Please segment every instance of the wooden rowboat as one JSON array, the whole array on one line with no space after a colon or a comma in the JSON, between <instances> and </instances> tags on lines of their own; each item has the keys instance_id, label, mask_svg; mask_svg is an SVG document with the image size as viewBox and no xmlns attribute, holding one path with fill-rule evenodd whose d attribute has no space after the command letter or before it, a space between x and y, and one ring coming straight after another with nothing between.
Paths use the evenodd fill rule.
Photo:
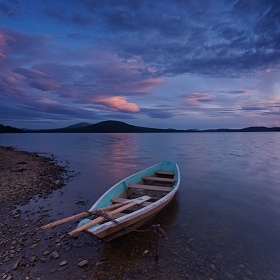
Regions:
<instances>
[{"instance_id":1,"label":"wooden rowboat","mask_svg":"<svg viewBox=\"0 0 280 280\"><path fill-rule=\"evenodd\" d=\"M179 187L180 181L180 172L177 164L171 161L164 161L128 177L122 180L113 186L99 198L89 210L71 217L63 219L41 227L43 229L50 228L68 221L80 218L81 220L76 229L70 232L69 235L73 236L82 231L98 239L108 242L114 239L130 232L136 229L154 217L161 211L171 202Z\"/></svg>"},{"instance_id":2,"label":"wooden rowboat","mask_svg":"<svg viewBox=\"0 0 280 280\"><path fill-rule=\"evenodd\" d=\"M103 222L90 226L92 220L89 218L82 219L78 225L77 230L84 225L83 231L97 238L107 242L115 238L126 234L139 227L155 216L157 214L170 203L178 189L180 182L180 173L177 164L170 161L165 161L135 174L124 179L112 187L99 198L89 211L93 211L96 209L103 208L116 203L125 203L121 208L117 208L108 214L114 221Z\"/></svg>"}]
</instances>

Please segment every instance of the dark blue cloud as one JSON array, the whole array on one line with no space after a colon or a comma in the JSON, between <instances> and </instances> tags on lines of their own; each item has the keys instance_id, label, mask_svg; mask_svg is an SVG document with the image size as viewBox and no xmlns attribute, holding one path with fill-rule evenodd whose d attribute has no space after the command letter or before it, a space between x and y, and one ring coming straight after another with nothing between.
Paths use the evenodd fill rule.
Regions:
<instances>
[{"instance_id":1,"label":"dark blue cloud","mask_svg":"<svg viewBox=\"0 0 280 280\"><path fill-rule=\"evenodd\" d=\"M44 17L57 22L63 26L76 26L81 32L69 33L68 37L77 39L86 37L82 32L86 29L90 38L97 44L105 44L108 49L126 59L138 56L147 64L158 69L157 75L175 75L188 73L212 76L231 77L246 75L260 69L277 66L280 62L280 53L279 49L280 41L280 1L260 0L255 1L243 0L233 2L229 1L131 1L122 0L118 1L83 1L71 0L73 1L41 2L40 10L37 4L33 9ZM13 14L19 10L19 5L9 6L2 4L2 12L8 15Z\"/></svg>"},{"instance_id":2,"label":"dark blue cloud","mask_svg":"<svg viewBox=\"0 0 280 280\"><path fill-rule=\"evenodd\" d=\"M0 14L1 16L14 17L18 15L20 11L15 0L13 4L12 2L10 3L0 3Z\"/></svg>"},{"instance_id":3,"label":"dark blue cloud","mask_svg":"<svg viewBox=\"0 0 280 280\"><path fill-rule=\"evenodd\" d=\"M174 113L172 109L168 106L157 106L159 107L149 108L143 108L142 107L141 112L145 114L151 118L160 119L171 119L174 117Z\"/></svg>"}]
</instances>

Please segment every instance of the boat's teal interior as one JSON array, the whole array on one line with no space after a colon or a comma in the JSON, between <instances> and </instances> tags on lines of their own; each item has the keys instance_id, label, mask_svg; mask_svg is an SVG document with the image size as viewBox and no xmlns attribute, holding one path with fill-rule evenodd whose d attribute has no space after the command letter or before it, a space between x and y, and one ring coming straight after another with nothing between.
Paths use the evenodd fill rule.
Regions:
<instances>
[{"instance_id":1,"label":"boat's teal interior","mask_svg":"<svg viewBox=\"0 0 280 280\"><path fill-rule=\"evenodd\" d=\"M135 184L142 180L143 177L152 175L156 171L160 170L175 171L175 173L174 177L177 182L178 177L178 173L176 166L176 164L171 161L165 161L142 171L138 173L132 175L126 178L115 185L108 190L90 209L90 211L92 211L99 208L105 207L111 204L112 204L111 198L119 196L121 193L125 192L128 186L128 182L130 184ZM80 226L90 221L91 220L86 218L86 219L81 220L78 226Z\"/></svg>"}]
</instances>

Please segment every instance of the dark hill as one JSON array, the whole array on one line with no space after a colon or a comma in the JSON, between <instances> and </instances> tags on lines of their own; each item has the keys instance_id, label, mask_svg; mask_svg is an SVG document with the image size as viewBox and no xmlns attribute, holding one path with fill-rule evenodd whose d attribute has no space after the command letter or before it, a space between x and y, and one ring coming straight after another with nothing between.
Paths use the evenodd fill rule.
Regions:
<instances>
[{"instance_id":1,"label":"dark hill","mask_svg":"<svg viewBox=\"0 0 280 280\"><path fill-rule=\"evenodd\" d=\"M90 123L86 122L83 122L79 123L65 127L68 128L74 128L85 127L90 125Z\"/></svg>"},{"instance_id":2,"label":"dark hill","mask_svg":"<svg viewBox=\"0 0 280 280\"><path fill-rule=\"evenodd\" d=\"M280 127L269 127L271 128L265 127L246 127L248 128L244 128L240 131L249 132L263 132L276 131L280 131Z\"/></svg>"},{"instance_id":3,"label":"dark hill","mask_svg":"<svg viewBox=\"0 0 280 280\"><path fill-rule=\"evenodd\" d=\"M72 126L64 128L47 130L40 130L40 132L56 132L63 133L61 132L68 133L143 133L164 132L180 132L180 130L168 129L149 128L131 125L128 124L123 122L108 120L110 121L105 121L94 124L88 125L89 126L78 127Z\"/></svg>"},{"instance_id":4,"label":"dark hill","mask_svg":"<svg viewBox=\"0 0 280 280\"><path fill-rule=\"evenodd\" d=\"M104 121L99 123L90 125L86 127L85 128L87 132L93 132L106 133L110 132L115 133L121 133L126 132L124 133L143 132L161 132L172 131L169 129L164 129L152 128L142 127L131 125L128 124L123 122L117 121Z\"/></svg>"}]
</instances>

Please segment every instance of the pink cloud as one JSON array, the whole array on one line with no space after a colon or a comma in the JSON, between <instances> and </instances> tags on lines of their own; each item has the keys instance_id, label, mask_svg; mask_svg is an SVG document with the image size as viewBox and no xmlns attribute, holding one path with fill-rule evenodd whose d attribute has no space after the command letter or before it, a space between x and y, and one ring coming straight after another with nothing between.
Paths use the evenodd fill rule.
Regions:
<instances>
[{"instance_id":1,"label":"pink cloud","mask_svg":"<svg viewBox=\"0 0 280 280\"><path fill-rule=\"evenodd\" d=\"M213 95L204 93L190 93L192 94L188 94L184 95L184 97L187 102L194 103L204 102L208 102L213 100Z\"/></svg>"},{"instance_id":2,"label":"pink cloud","mask_svg":"<svg viewBox=\"0 0 280 280\"><path fill-rule=\"evenodd\" d=\"M92 99L92 100L94 103L98 103L109 108L110 110L117 111L134 112L138 112L141 110L140 109L136 104L128 102L126 98L122 96L115 96L111 97L105 96L100 96Z\"/></svg>"},{"instance_id":3,"label":"pink cloud","mask_svg":"<svg viewBox=\"0 0 280 280\"><path fill-rule=\"evenodd\" d=\"M253 91L251 90L244 90L243 93L246 94L253 94Z\"/></svg>"},{"instance_id":4,"label":"pink cloud","mask_svg":"<svg viewBox=\"0 0 280 280\"><path fill-rule=\"evenodd\" d=\"M135 83L135 91L138 92L146 92L155 87L162 85L164 83L164 79L160 77L156 78L145 79Z\"/></svg>"},{"instance_id":5,"label":"pink cloud","mask_svg":"<svg viewBox=\"0 0 280 280\"><path fill-rule=\"evenodd\" d=\"M0 76L0 88L2 93L8 96L12 96L14 98L20 98L25 97L27 96L27 92L26 87L23 81L24 79L22 76L15 73L8 73L5 75Z\"/></svg>"},{"instance_id":6,"label":"pink cloud","mask_svg":"<svg viewBox=\"0 0 280 280\"><path fill-rule=\"evenodd\" d=\"M39 79L34 79L29 82L29 85L40 90L45 91L51 91L56 90L61 87L60 86L57 82L53 80Z\"/></svg>"},{"instance_id":7,"label":"pink cloud","mask_svg":"<svg viewBox=\"0 0 280 280\"><path fill-rule=\"evenodd\" d=\"M40 71L30 68L17 68L13 70L15 71L13 72L15 72L22 75L23 76L27 77L28 78L36 78L47 77L47 75Z\"/></svg>"},{"instance_id":8,"label":"pink cloud","mask_svg":"<svg viewBox=\"0 0 280 280\"><path fill-rule=\"evenodd\" d=\"M48 75L40 71L30 68L18 68L13 71L27 79L27 83L32 87L43 91L52 91L57 89L60 87L59 83L54 80Z\"/></svg>"},{"instance_id":9,"label":"pink cloud","mask_svg":"<svg viewBox=\"0 0 280 280\"><path fill-rule=\"evenodd\" d=\"M12 86L16 84L17 82L16 75L12 74L7 75L2 77L2 82L6 84L8 86Z\"/></svg>"},{"instance_id":10,"label":"pink cloud","mask_svg":"<svg viewBox=\"0 0 280 280\"><path fill-rule=\"evenodd\" d=\"M13 41L13 39L9 36L8 36L2 32L1 31L0 29L0 59L5 59L7 57L5 53L6 52L8 47L8 43L9 41Z\"/></svg>"}]
</instances>

